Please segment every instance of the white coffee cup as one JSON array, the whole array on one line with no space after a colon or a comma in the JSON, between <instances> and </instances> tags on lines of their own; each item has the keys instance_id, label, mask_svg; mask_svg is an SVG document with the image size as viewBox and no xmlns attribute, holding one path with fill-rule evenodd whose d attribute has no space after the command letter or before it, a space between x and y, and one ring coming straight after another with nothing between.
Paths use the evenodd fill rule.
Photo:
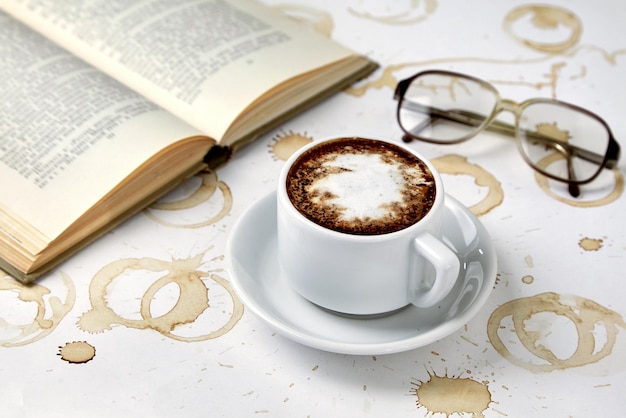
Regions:
<instances>
[{"instance_id":1,"label":"white coffee cup","mask_svg":"<svg viewBox=\"0 0 626 418\"><path fill-rule=\"evenodd\" d=\"M336 138L311 143L295 152L286 163L279 177L277 197L278 257L284 274L291 287L302 296L320 307L343 314L370 315L391 312L411 304L421 307L430 307L442 300L454 286L461 266L458 257L441 239L445 195L441 179L433 164L409 147L383 140L360 138ZM407 221L408 227L397 220L417 216ZM397 198L411 195L398 206ZM377 225L375 232L367 230L370 224ZM358 222L367 217L370 222ZM401 207L394 213L392 207Z\"/></svg>"}]
</instances>

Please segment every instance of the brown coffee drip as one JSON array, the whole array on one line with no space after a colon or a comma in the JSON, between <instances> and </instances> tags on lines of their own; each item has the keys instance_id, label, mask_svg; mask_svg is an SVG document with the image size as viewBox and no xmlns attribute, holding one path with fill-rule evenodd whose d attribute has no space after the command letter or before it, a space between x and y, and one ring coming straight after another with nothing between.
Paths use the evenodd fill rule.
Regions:
<instances>
[{"instance_id":1,"label":"brown coffee drip","mask_svg":"<svg viewBox=\"0 0 626 418\"><path fill-rule=\"evenodd\" d=\"M349 234L364 235L379 235L398 231L414 224L423 218L433 206L436 194L435 180L432 173L424 162L406 150L396 145L381 141L361 138L341 138L319 144L308 150L295 161L288 173L286 183L288 196L296 209L311 221L328 229ZM382 204L378 207L385 215L374 217L350 218L346 217L347 208L339 204L340 197L326 190L320 190L319 181L334 175L354 171L359 168L342 166L339 161L340 157L348 155L379 156L381 167L399 174L402 184L398 185L400 199ZM371 186L366 189L349 192L358 194L351 198L366 199L382 191L376 189L377 179L369 179Z\"/></svg>"}]
</instances>

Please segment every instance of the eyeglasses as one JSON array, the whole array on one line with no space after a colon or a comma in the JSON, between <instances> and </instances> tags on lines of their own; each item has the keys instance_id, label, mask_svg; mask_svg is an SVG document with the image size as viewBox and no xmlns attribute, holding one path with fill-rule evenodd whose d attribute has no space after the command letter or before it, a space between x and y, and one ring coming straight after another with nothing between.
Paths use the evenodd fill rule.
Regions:
<instances>
[{"instance_id":1,"label":"eyeglasses","mask_svg":"<svg viewBox=\"0 0 626 418\"><path fill-rule=\"evenodd\" d=\"M515 137L520 152L527 163L535 170L552 179L568 183L570 195L577 197L580 193L579 185L589 183L599 175L603 168L611 169L615 167L619 158L620 148L604 120L587 110L571 104L551 99L537 98L518 103L502 98L494 86L480 79L458 73L434 70L419 73L398 83L394 97L398 101L397 120L405 134L403 139L408 142L414 139L441 144L455 144L469 139L486 129ZM515 125L494 119L505 109L515 114Z\"/></svg>"}]
</instances>

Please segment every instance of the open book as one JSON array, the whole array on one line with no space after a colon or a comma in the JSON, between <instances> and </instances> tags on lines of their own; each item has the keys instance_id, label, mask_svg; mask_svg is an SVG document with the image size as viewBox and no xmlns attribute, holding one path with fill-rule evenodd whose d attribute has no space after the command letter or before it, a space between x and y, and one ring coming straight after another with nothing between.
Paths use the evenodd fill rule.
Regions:
<instances>
[{"instance_id":1,"label":"open book","mask_svg":"<svg viewBox=\"0 0 626 418\"><path fill-rule=\"evenodd\" d=\"M234 150L308 106L374 71L376 64L266 6L251 0L89 0L38 1L2 0L0 10L0 267L23 282L30 282L207 165L226 160Z\"/></svg>"}]
</instances>

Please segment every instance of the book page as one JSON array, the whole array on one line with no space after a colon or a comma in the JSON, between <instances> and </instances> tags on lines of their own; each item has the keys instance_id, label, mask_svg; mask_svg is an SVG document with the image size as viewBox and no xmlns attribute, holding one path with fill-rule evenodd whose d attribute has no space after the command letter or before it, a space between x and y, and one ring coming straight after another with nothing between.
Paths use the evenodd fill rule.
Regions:
<instances>
[{"instance_id":1,"label":"book page","mask_svg":"<svg viewBox=\"0 0 626 418\"><path fill-rule=\"evenodd\" d=\"M177 139L198 134L198 131L109 77L85 63L0 11L0 99L0 206L0 210L26 220L46 238L54 238L146 160Z\"/></svg>"},{"instance_id":2,"label":"book page","mask_svg":"<svg viewBox=\"0 0 626 418\"><path fill-rule=\"evenodd\" d=\"M295 76L352 55L351 51L337 45L322 35L259 3L248 0L145 0L129 2L124 0L56 1L30 0L5 0L0 7L64 47L212 137L220 139L238 115L253 101L279 83Z\"/></svg>"}]
</instances>

